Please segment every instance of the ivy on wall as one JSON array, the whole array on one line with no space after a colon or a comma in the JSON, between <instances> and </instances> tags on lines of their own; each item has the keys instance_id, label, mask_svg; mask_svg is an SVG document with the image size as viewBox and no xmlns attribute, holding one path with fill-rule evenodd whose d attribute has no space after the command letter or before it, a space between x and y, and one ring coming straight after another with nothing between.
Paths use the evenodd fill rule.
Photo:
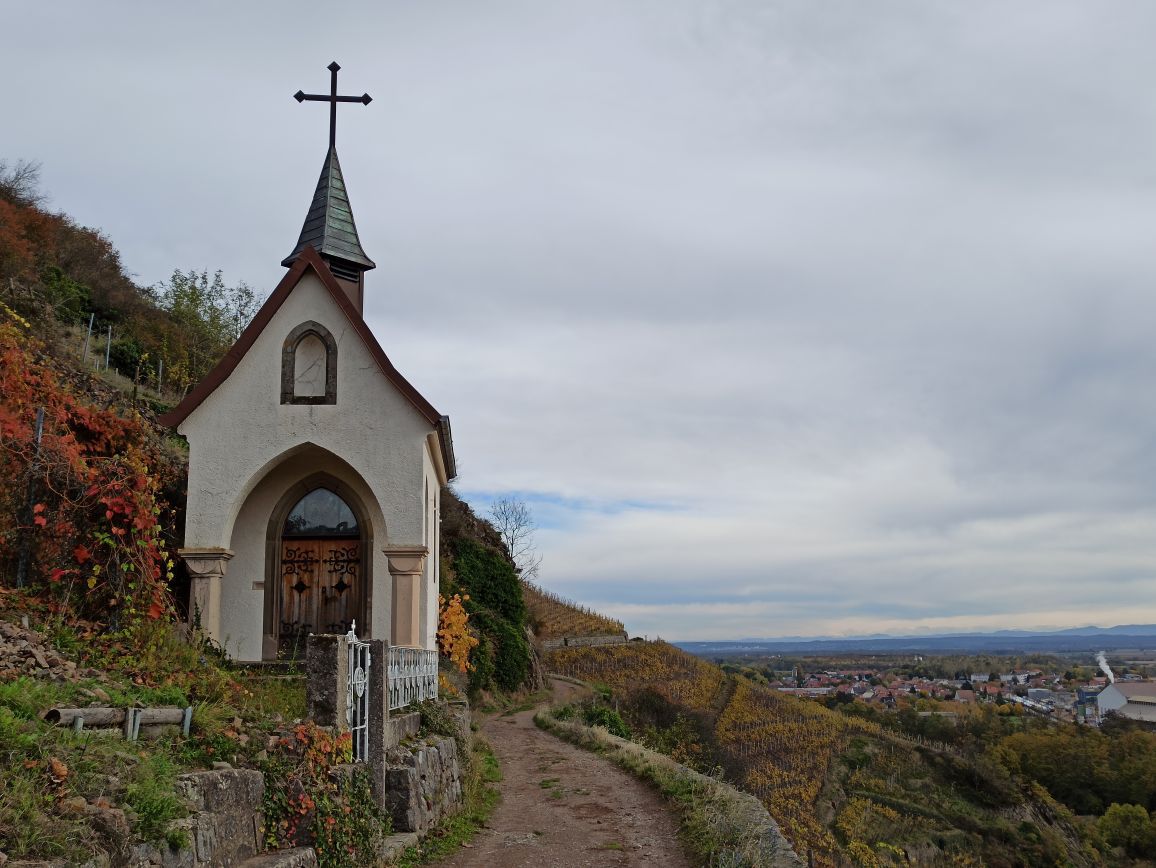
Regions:
<instances>
[{"instance_id":1,"label":"ivy on wall","mask_svg":"<svg viewBox=\"0 0 1156 868\"><path fill-rule=\"evenodd\" d=\"M114 627L126 627L139 620L168 616L172 609L167 589L174 568L162 534L162 488L181 472L180 462L138 414L94 405L53 364L44 346L30 335L27 322L0 303L0 478L9 482L0 488L0 570L7 584L14 583L23 561L28 585L53 588L58 603L84 615L94 615ZM39 409L45 411L42 435L37 443L35 420Z\"/></svg>"}]
</instances>

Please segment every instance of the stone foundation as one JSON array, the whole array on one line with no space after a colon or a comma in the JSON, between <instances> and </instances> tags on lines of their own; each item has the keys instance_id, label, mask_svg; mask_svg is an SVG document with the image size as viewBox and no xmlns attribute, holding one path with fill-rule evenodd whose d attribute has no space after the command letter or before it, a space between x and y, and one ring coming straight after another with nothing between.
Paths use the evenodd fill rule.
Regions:
<instances>
[{"instance_id":1,"label":"stone foundation","mask_svg":"<svg viewBox=\"0 0 1156 868\"><path fill-rule=\"evenodd\" d=\"M462 800L461 771L455 739L446 737L434 737L409 747L397 747L388 752L385 773L386 810L391 816L394 830L406 832L424 832L458 809Z\"/></svg>"},{"instance_id":2,"label":"stone foundation","mask_svg":"<svg viewBox=\"0 0 1156 868\"><path fill-rule=\"evenodd\" d=\"M132 847L127 864L136 868L159 866L163 868L200 868L204 866L240 866L261 852L262 803L264 794L264 781L261 772L247 769L221 769L180 775L176 781L176 792L187 802L191 815L174 823L174 828L183 829L188 833L191 847L176 851L164 845L143 844Z\"/></svg>"},{"instance_id":3,"label":"stone foundation","mask_svg":"<svg viewBox=\"0 0 1156 868\"><path fill-rule=\"evenodd\" d=\"M398 747L403 741L415 737L420 730L421 722L421 715L416 712L406 713L388 718L384 723L386 729L385 736L385 745L387 750Z\"/></svg>"}]
</instances>

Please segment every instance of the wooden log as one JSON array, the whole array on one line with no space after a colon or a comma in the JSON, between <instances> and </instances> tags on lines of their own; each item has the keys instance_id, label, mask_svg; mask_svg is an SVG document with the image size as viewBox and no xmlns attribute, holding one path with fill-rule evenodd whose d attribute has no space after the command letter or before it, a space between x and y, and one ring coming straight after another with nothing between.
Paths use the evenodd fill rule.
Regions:
<instances>
[{"instance_id":1,"label":"wooden log","mask_svg":"<svg viewBox=\"0 0 1156 868\"><path fill-rule=\"evenodd\" d=\"M43 714L43 719L50 724L62 726L72 726L76 718L83 718L85 728L121 726L126 722L126 710L116 708L92 707L90 708L53 708ZM173 707L150 708L136 709L141 725L173 724L180 725L183 721L184 709Z\"/></svg>"},{"instance_id":2,"label":"wooden log","mask_svg":"<svg viewBox=\"0 0 1156 868\"><path fill-rule=\"evenodd\" d=\"M184 709L172 707L142 708L138 714L141 725L169 724L182 724L184 715Z\"/></svg>"},{"instance_id":3,"label":"wooden log","mask_svg":"<svg viewBox=\"0 0 1156 868\"><path fill-rule=\"evenodd\" d=\"M89 708L53 708L43 714L43 719L50 724L62 726L72 726L76 718L83 718L85 727L100 727L119 726L123 724L126 714L125 709L120 708L93 707Z\"/></svg>"}]
</instances>

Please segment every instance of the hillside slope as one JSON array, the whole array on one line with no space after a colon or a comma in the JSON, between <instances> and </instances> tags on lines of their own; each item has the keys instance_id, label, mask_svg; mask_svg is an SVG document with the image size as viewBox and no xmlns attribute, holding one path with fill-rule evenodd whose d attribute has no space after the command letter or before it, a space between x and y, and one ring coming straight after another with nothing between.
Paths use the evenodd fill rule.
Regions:
<instances>
[{"instance_id":1,"label":"hillside slope","mask_svg":"<svg viewBox=\"0 0 1156 868\"><path fill-rule=\"evenodd\" d=\"M1084 848L1074 818L1039 786L1014 779L999 765L882 730L876 723L845 716L812 702L781 694L744 678L724 674L721 669L663 642L606 647L557 649L546 658L551 670L609 687L616 705L638 733L704 765L717 763L734 783L760 798L801 855L811 857L816 865L867 864L1052 865L1094 865L1099 861L1095 851Z\"/></svg>"},{"instance_id":2,"label":"hillside slope","mask_svg":"<svg viewBox=\"0 0 1156 868\"><path fill-rule=\"evenodd\" d=\"M547 590L529 581L523 581L523 593L529 616L529 621L537 639L545 641L574 637L624 635L625 629L621 621L604 616L590 609Z\"/></svg>"}]
</instances>

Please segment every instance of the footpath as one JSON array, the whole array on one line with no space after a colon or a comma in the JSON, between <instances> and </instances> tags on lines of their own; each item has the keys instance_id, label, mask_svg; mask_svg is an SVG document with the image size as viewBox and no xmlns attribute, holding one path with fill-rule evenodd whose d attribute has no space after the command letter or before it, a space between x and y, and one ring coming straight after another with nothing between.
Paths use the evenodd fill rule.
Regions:
<instances>
[{"instance_id":1,"label":"footpath","mask_svg":"<svg viewBox=\"0 0 1156 868\"><path fill-rule=\"evenodd\" d=\"M580 866L662 866L666 868L691 868L677 838L677 825L665 800L649 787L598 756L564 742L538 729L533 722L534 709L507 716L486 717L480 730L499 758L503 779L499 786L502 800L486 827L467 846L439 865L452 868L576 868ZM555 701L568 702L580 693L582 689L561 680L552 680Z\"/></svg>"}]
</instances>

